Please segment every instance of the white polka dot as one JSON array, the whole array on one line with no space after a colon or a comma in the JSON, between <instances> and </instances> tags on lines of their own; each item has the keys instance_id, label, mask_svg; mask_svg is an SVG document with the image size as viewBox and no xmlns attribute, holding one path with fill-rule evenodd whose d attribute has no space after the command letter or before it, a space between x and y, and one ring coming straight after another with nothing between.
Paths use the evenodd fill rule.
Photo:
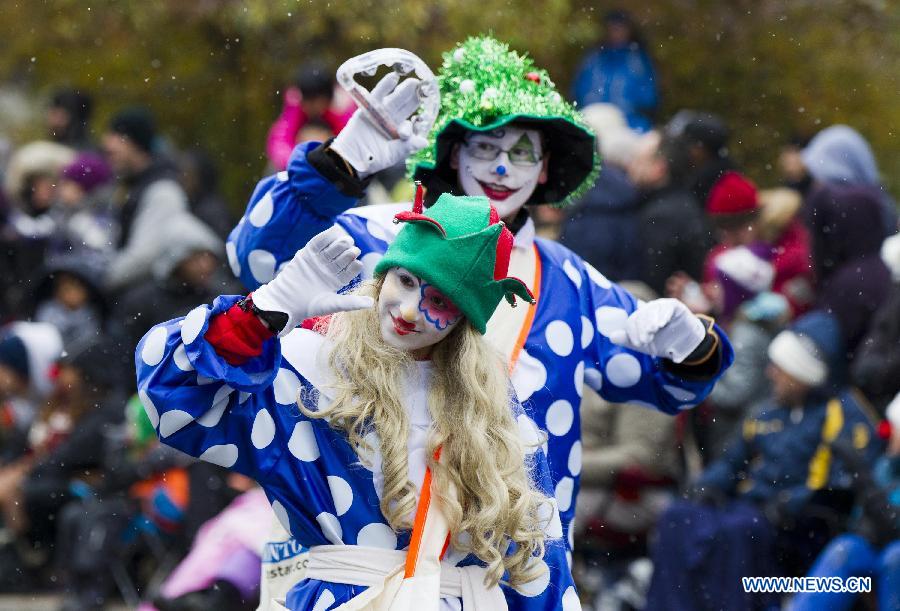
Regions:
<instances>
[{"instance_id":1,"label":"white polka dot","mask_svg":"<svg viewBox=\"0 0 900 611\"><path fill-rule=\"evenodd\" d=\"M571 327L565 322L561 320L555 320L547 325L545 333L547 344L553 352L560 356L568 356L572 351L574 343L573 333Z\"/></svg>"},{"instance_id":2,"label":"white polka dot","mask_svg":"<svg viewBox=\"0 0 900 611\"><path fill-rule=\"evenodd\" d=\"M556 436L562 436L567 434L571 429L574 418L574 414L572 406L567 400L558 400L551 404L546 413L546 429L552 434Z\"/></svg>"},{"instance_id":3,"label":"white polka dot","mask_svg":"<svg viewBox=\"0 0 900 611\"><path fill-rule=\"evenodd\" d=\"M640 380L641 374L641 367L640 363L636 357L630 354L624 353L614 355L606 364L605 373L608 381L618 387L623 388L627 388L635 385Z\"/></svg>"},{"instance_id":4,"label":"white polka dot","mask_svg":"<svg viewBox=\"0 0 900 611\"><path fill-rule=\"evenodd\" d=\"M563 534L559 513L556 508L556 503L554 499L546 499L538 507L538 516L546 536L550 538L557 539L561 538Z\"/></svg>"},{"instance_id":5,"label":"white polka dot","mask_svg":"<svg viewBox=\"0 0 900 611\"><path fill-rule=\"evenodd\" d=\"M524 349L522 349L511 378L517 396L520 402L526 401L533 394L544 387L547 381L547 371L543 364L537 359L533 357Z\"/></svg>"},{"instance_id":6,"label":"white polka dot","mask_svg":"<svg viewBox=\"0 0 900 611\"><path fill-rule=\"evenodd\" d=\"M277 374L273 384L275 399L279 404L288 405L294 404L298 401L301 384L296 374L291 370L284 368L280 368Z\"/></svg>"},{"instance_id":7,"label":"white polka dot","mask_svg":"<svg viewBox=\"0 0 900 611\"><path fill-rule=\"evenodd\" d=\"M262 227L271 219L274 206L271 191L265 194L254 206L248 215L248 219L251 224L256 227Z\"/></svg>"},{"instance_id":8,"label":"white polka dot","mask_svg":"<svg viewBox=\"0 0 900 611\"><path fill-rule=\"evenodd\" d=\"M584 374L584 382L589 386L596 391L599 391L602 387L603 377L600 371L592 367L590 368L586 368Z\"/></svg>"},{"instance_id":9,"label":"white polka dot","mask_svg":"<svg viewBox=\"0 0 900 611\"><path fill-rule=\"evenodd\" d=\"M181 337L184 344L191 344L198 336L205 322L207 311L205 306L198 306L190 311L184 320L184 324L181 328Z\"/></svg>"},{"instance_id":10,"label":"white polka dot","mask_svg":"<svg viewBox=\"0 0 900 611\"><path fill-rule=\"evenodd\" d=\"M582 466L582 445L581 441L576 441L572 446L569 454L568 463L568 468L571 474L576 477L580 474Z\"/></svg>"},{"instance_id":11,"label":"white polka dot","mask_svg":"<svg viewBox=\"0 0 900 611\"><path fill-rule=\"evenodd\" d=\"M574 372L574 376L573 380L576 393L577 393L578 397L582 397L583 393L584 375L585 368L583 360L577 364Z\"/></svg>"},{"instance_id":12,"label":"white polka dot","mask_svg":"<svg viewBox=\"0 0 900 611\"><path fill-rule=\"evenodd\" d=\"M389 525L382 523L370 523L362 528L359 532L357 538L357 545L361 546L394 550L397 546L397 539L396 534Z\"/></svg>"},{"instance_id":13,"label":"white polka dot","mask_svg":"<svg viewBox=\"0 0 900 611\"><path fill-rule=\"evenodd\" d=\"M277 173L276 177L279 182L283 182L287 180L288 180L288 171L284 170Z\"/></svg>"},{"instance_id":14,"label":"white polka dot","mask_svg":"<svg viewBox=\"0 0 900 611\"><path fill-rule=\"evenodd\" d=\"M319 458L320 454L314 432L311 423L307 421L303 421L296 424L288 443L288 447L291 453L301 461L310 462Z\"/></svg>"},{"instance_id":15,"label":"white polka dot","mask_svg":"<svg viewBox=\"0 0 900 611\"><path fill-rule=\"evenodd\" d=\"M342 528L340 523L336 516L327 512L322 512L316 516L316 520L321 528L324 535L332 544L339 545L343 545L342 536Z\"/></svg>"},{"instance_id":16,"label":"white polka dot","mask_svg":"<svg viewBox=\"0 0 900 611\"><path fill-rule=\"evenodd\" d=\"M671 385L664 385L663 388L673 397L680 402L688 402L693 401L697 398L695 394L682 388Z\"/></svg>"},{"instance_id":17,"label":"white polka dot","mask_svg":"<svg viewBox=\"0 0 900 611\"><path fill-rule=\"evenodd\" d=\"M239 404L244 404L247 400L251 395L251 393L241 391L240 393L239 391Z\"/></svg>"},{"instance_id":18,"label":"white polka dot","mask_svg":"<svg viewBox=\"0 0 900 611\"><path fill-rule=\"evenodd\" d=\"M574 480L569 477L562 477L555 488L555 495L558 507L561 512L566 512L571 508L573 492L574 492Z\"/></svg>"},{"instance_id":19,"label":"white polka dot","mask_svg":"<svg viewBox=\"0 0 900 611\"><path fill-rule=\"evenodd\" d=\"M574 586L569 586L564 593L561 600L562 606L562 611L581 611L582 607L581 606L580 601Z\"/></svg>"},{"instance_id":20,"label":"white polka dot","mask_svg":"<svg viewBox=\"0 0 900 611\"><path fill-rule=\"evenodd\" d=\"M139 391L139 398L154 429L159 425L159 416L158 411L144 388Z\"/></svg>"},{"instance_id":21,"label":"white polka dot","mask_svg":"<svg viewBox=\"0 0 900 611\"><path fill-rule=\"evenodd\" d=\"M574 540L575 524L576 518L573 518L569 524L567 535L568 548L570 550L574 549Z\"/></svg>"},{"instance_id":22,"label":"white polka dot","mask_svg":"<svg viewBox=\"0 0 900 611\"><path fill-rule=\"evenodd\" d=\"M290 520L287 512L284 506L276 499L272 504L272 508L277 519L286 532L291 533Z\"/></svg>"},{"instance_id":23,"label":"white polka dot","mask_svg":"<svg viewBox=\"0 0 900 611\"><path fill-rule=\"evenodd\" d=\"M629 314L622 308L606 306L600 306L595 313L595 317L598 331L605 336L609 337L611 332L624 329Z\"/></svg>"},{"instance_id":24,"label":"white polka dot","mask_svg":"<svg viewBox=\"0 0 900 611\"><path fill-rule=\"evenodd\" d=\"M565 554L568 567L571 571L572 565L572 555L571 551L567 550L566 550Z\"/></svg>"},{"instance_id":25,"label":"white polka dot","mask_svg":"<svg viewBox=\"0 0 900 611\"><path fill-rule=\"evenodd\" d=\"M176 432L194 420L193 415L181 410L171 410L163 413L160 418L159 433L161 437L167 437Z\"/></svg>"},{"instance_id":26,"label":"white polka dot","mask_svg":"<svg viewBox=\"0 0 900 611\"><path fill-rule=\"evenodd\" d=\"M321 593L311 611L325 611L331 607L335 602L335 596L330 590L326 589Z\"/></svg>"},{"instance_id":27,"label":"white polka dot","mask_svg":"<svg viewBox=\"0 0 900 611\"><path fill-rule=\"evenodd\" d=\"M241 272L241 266L237 254L235 242L229 241L225 246L227 258L230 268L235 277L239 277Z\"/></svg>"},{"instance_id":28,"label":"white polka dot","mask_svg":"<svg viewBox=\"0 0 900 611\"><path fill-rule=\"evenodd\" d=\"M582 349L587 349L593 341L595 332L592 322L586 316L581 316L581 321L582 325L581 330L581 345Z\"/></svg>"},{"instance_id":29,"label":"white polka dot","mask_svg":"<svg viewBox=\"0 0 900 611\"><path fill-rule=\"evenodd\" d=\"M185 347L182 342L175 350L173 353L173 359L177 367L182 371L189 372L194 370L194 368L187 356Z\"/></svg>"},{"instance_id":30,"label":"white polka dot","mask_svg":"<svg viewBox=\"0 0 900 611\"><path fill-rule=\"evenodd\" d=\"M372 219L368 219L366 223L367 229L369 234L373 237L379 240L386 242L388 241L387 235L384 229L376 222Z\"/></svg>"},{"instance_id":31,"label":"white polka dot","mask_svg":"<svg viewBox=\"0 0 900 611\"><path fill-rule=\"evenodd\" d=\"M198 386L203 386L211 384L217 381L213 378L205 376L199 373L197 376L196 382Z\"/></svg>"},{"instance_id":32,"label":"white polka dot","mask_svg":"<svg viewBox=\"0 0 900 611\"><path fill-rule=\"evenodd\" d=\"M383 258L383 254L375 252L371 252L364 255L360 258L363 268L362 276L365 278L373 278L375 268L380 260Z\"/></svg>"},{"instance_id":33,"label":"white polka dot","mask_svg":"<svg viewBox=\"0 0 900 611\"><path fill-rule=\"evenodd\" d=\"M200 455L199 459L207 462L218 465L224 468L230 468L236 463L238 456L238 449L236 445L232 444L216 445L209 448Z\"/></svg>"},{"instance_id":34,"label":"white polka dot","mask_svg":"<svg viewBox=\"0 0 900 611\"><path fill-rule=\"evenodd\" d=\"M266 448L273 440L276 432L274 421L270 413L265 409L261 409L255 416L251 431L251 441L255 448L260 449Z\"/></svg>"},{"instance_id":35,"label":"white polka dot","mask_svg":"<svg viewBox=\"0 0 900 611\"><path fill-rule=\"evenodd\" d=\"M528 597L533 597L538 596L543 593L550 581L550 573L547 564L542 560L536 560L537 564L541 565L543 570L534 580L514 587L521 595Z\"/></svg>"},{"instance_id":36,"label":"white polka dot","mask_svg":"<svg viewBox=\"0 0 900 611\"><path fill-rule=\"evenodd\" d=\"M351 487L347 481L338 476L327 476L327 481L338 517L344 515L350 508L353 502L353 492Z\"/></svg>"},{"instance_id":37,"label":"white polka dot","mask_svg":"<svg viewBox=\"0 0 900 611\"><path fill-rule=\"evenodd\" d=\"M142 360L149 366L155 366L160 363L164 355L168 333L163 325L152 330L146 337L141 353Z\"/></svg>"},{"instance_id":38,"label":"white polka dot","mask_svg":"<svg viewBox=\"0 0 900 611\"><path fill-rule=\"evenodd\" d=\"M275 270L276 260L273 254L265 250L257 249L251 251L247 258L247 262L250 268L251 274L256 281L262 284L266 283L273 279Z\"/></svg>"},{"instance_id":39,"label":"white polka dot","mask_svg":"<svg viewBox=\"0 0 900 611\"><path fill-rule=\"evenodd\" d=\"M227 385L225 385L218 389L214 396L211 407L203 416L197 419L198 423L205 427L213 427L217 425L229 403L230 395L233 393L234 389Z\"/></svg>"},{"instance_id":40,"label":"white polka dot","mask_svg":"<svg viewBox=\"0 0 900 611\"><path fill-rule=\"evenodd\" d=\"M601 273L588 263L586 261L584 264L589 277L597 285L602 288L609 289L612 285L610 281Z\"/></svg>"},{"instance_id":41,"label":"white polka dot","mask_svg":"<svg viewBox=\"0 0 900 611\"><path fill-rule=\"evenodd\" d=\"M530 454L536 451L544 441L544 436L532 419L522 413L517 418L517 422L519 433L525 447L526 453Z\"/></svg>"},{"instance_id":42,"label":"white polka dot","mask_svg":"<svg viewBox=\"0 0 900 611\"><path fill-rule=\"evenodd\" d=\"M563 270L568 277L578 289L581 287L582 277L576 266L567 258L563 264Z\"/></svg>"}]
</instances>

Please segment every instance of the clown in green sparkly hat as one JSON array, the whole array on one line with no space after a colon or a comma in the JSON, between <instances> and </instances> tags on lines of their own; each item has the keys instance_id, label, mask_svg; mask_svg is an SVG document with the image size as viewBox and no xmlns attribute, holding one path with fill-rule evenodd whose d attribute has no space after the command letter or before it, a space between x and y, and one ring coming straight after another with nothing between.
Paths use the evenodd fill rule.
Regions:
<instances>
[{"instance_id":1,"label":"clown in green sparkly hat","mask_svg":"<svg viewBox=\"0 0 900 611\"><path fill-rule=\"evenodd\" d=\"M409 160L409 167L413 176L425 184L432 202L443 192L486 195L504 218L510 219L525 204L568 204L589 189L600 169L593 134L570 103L564 100L545 71L536 67L531 59L510 50L507 45L489 37L473 37L444 54L442 67L437 77L441 96L441 111L430 134L428 145Z\"/></svg>"},{"instance_id":2,"label":"clown in green sparkly hat","mask_svg":"<svg viewBox=\"0 0 900 611\"><path fill-rule=\"evenodd\" d=\"M431 285L465 316L477 331L484 335L487 322L502 299L515 306L515 295L530 303L534 303L533 295L521 280L506 276L513 245L513 236L500 219L497 211L485 197L442 194L424 215L420 190L411 211L396 214L395 221L407 223L398 235L374 270L375 276L383 276L390 268L402 268Z\"/></svg>"}]
</instances>

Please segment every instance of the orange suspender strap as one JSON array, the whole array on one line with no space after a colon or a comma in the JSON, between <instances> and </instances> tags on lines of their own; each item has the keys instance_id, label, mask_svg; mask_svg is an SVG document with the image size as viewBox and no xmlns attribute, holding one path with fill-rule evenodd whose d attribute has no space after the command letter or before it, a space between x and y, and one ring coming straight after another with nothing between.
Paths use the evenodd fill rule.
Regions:
<instances>
[{"instance_id":1,"label":"orange suspender strap","mask_svg":"<svg viewBox=\"0 0 900 611\"><path fill-rule=\"evenodd\" d=\"M415 575L426 519L431 501L431 490L432 474L430 468L426 468L409 547L406 559L404 578L409 578ZM520 353L526 341L532 326L541 290L542 268L541 260L537 245L533 244L535 259L535 267L532 291L535 300L535 304L528 304L529 310L521 327L517 340L510 358L509 369L511 373L517 362ZM449 534L441 551L440 557L443 558L449 546L450 540ZM441 448L437 448L434 456L435 460L439 460Z\"/></svg>"},{"instance_id":2,"label":"orange suspender strap","mask_svg":"<svg viewBox=\"0 0 900 611\"><path fill-rule=\"evenodd\" d=\"M409 548L406 559L404 578L409 578L414 576L418 561L425 524L431 501L431 491L432 473L430 468L426 467L412 532ZM442 448L438 447L434 455L435 460L439 460ZM441 558L448 547L449 542L449 536L441 553Z\"/></svg>"},{"instance_id":3,"label":"orange suspender strap","mask_svg":"<svg viewBox=\"0 0 900 611\"><path fill-rule=\"evenodd\" d=\"M532 288L532 292L535 302L534 304L528 304L529 310L523 323L518 337L510 358L508 371L511 374L514 369L522 349L530 332L540 297L542 273L542 265L540 255L536 243L533 246L535 258L535 268Z\"/></svg>"}]
</instances>

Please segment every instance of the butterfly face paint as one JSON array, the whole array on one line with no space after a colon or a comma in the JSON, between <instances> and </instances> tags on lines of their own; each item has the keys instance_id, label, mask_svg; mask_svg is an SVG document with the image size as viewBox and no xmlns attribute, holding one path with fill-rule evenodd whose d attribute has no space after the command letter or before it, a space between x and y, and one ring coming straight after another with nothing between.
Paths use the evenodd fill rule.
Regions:
<instances>
[{"instance_id":1,"label":"butterfly face paint","mask_svg":"<svg viewBox=\"0 0 900 611\"><path fill-rule=\"evenodd\" d=\"M543 159L544 153L539 130L511 127L504 127L487 133L472 133L459 149L458 166L458 177L460 184L467 195L482 195L487 196L502 218L507 218L515 214L533 194L536 187L545 177Z\"/></svg>"},{"instance_id":2,"label":"butterfly face paint","mask_svg":"<svg viewBox=\"0 0 900 611\"><path fill-rule=\"evenodd\" d=\"M381 332L386 343L398 349L413 353L417 357L427 356L433 346L447 336L462 318L462 314L452 302L432 285L419 278L404 268L388 269L378 300L378 313Z\"/></svg>"}]
</instances>

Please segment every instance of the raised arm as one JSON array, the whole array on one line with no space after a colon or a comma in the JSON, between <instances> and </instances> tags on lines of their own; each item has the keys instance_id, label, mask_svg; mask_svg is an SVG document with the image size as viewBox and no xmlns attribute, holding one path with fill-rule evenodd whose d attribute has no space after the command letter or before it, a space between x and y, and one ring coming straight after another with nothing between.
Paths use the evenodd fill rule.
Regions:
<instances>
[{"instance_id":1,"label":"raised arm","mask_svg":"<svg viewBox=\"0 0 900 611\"><path fill-rule=\"evenodd\" d=\"M365 109L358 109L338 136L324 144L306 143L298 145L291 155L287 169L258 183L244 216L229 236L227 250L232 270L250 290L273 279L277 270L315 235L332 226L340 214L354 206L363 195L370 176L405 159L409 154L428 143L415 134L402 139L387 139L368 120ZM416 91L419 80L407 79L398 85L398 76L392 71L371 92L400 125L416 111L419 103Z\"/></svg>"}]
</instances>

